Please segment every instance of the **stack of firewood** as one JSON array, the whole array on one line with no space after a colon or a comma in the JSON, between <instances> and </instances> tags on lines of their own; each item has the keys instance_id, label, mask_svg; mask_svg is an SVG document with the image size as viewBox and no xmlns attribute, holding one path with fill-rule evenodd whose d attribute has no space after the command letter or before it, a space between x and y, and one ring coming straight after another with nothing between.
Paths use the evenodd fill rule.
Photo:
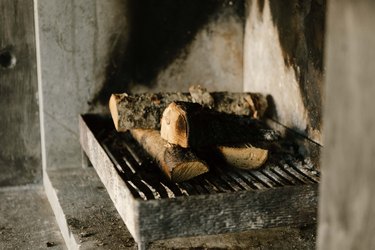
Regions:
<instances>
[{"instance_id":1,"label":"stack of firewood","mask_svg":"<svg viewBox=\"0 0 375 250\"><path fill-rule=\"evenodd\" d=\"M113 94L110 99L109 106L116 130L120 132L130 131L133 136L157 162L160 168L169 179L175 182L185 181L209 171L209 167L205 160L201 158L203 152L215 151L230 166L245 169L256 169L263 165L267 159L269 154L266 147L248 145L262 145L263 141L277 140L278 134L261 126L258 118L262 117L267 107L267 101L263 95L255 93L208 92L199 86L194 86L189 89L189 93L149 93L129 95L125 94Z\"/></svg>"}]
</instances>

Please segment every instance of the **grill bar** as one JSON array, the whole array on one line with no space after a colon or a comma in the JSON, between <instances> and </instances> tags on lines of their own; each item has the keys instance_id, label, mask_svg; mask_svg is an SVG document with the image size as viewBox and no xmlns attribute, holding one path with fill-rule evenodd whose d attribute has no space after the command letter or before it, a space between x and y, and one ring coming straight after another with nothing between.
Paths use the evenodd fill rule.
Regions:
<instances>
[{"instance_id":1,"label":"grill bar","mask_svg":"<svg viewBox=\"0 0 375 250\"><path fill-rule=\"evenodd\" d=\"M252 174L256 179L260 181L263 185L270 188L275 187L277 187L277 183L276 183L271 179L267 177L260 171L253 171Z\"/></svg>"},{"instance_id":2,"label":"grill bar","mask_svg":"<svg viewBox=\"0 0 375 250\"><path fill-rule=\"evenodd\" d=\"M223 179L224 182L228 183L228 184L233 191L239 191L244 190L242 186L238 184L238 183L234 178L233 179L229 173L231 171L224 171L219 167L217 168L218 172L218 177L222 177L220 178Z\"/></svg>"},{"instance_id":3,"label":"grill bar","mask_svg":"<svg viewBox=\"0 0 375 250\"><path fill-rule=\"evenodd\" d=\"M304 183L301 181L293 175L278 165L277 165L272 168L272 170L273 172L280 176L281 176L291 184L289 185L300 185Z\"/></svg>"},{"instance_id":4,"label":"grill bar","mask_svg":"<svg viewBox=\"0 0 375 250\"><path fill-rule=\"evenodd\" d=\"M315 183L311 179L307 177L303 174L302 174L297 170L285 162L282 162L282 166L284 170L285 171L287 172L295 178L302 182L303 183L307 184L310 183Z\"/></svg>"},{"instance_id":5,"label":"grill bar","mask_svg":"<svg viewBox=\"0 0 375 250\"><path fill-rule=\"evenodd\" d=\"M272 173L271 173L265 169L263 169L262 168L261 173L273 182L275 187L285 186L283 185L285 185L283 181L276 175L272 175Z\"/></svg>"},{"instance_id":6,"label":"grill bar","mask_svg":"<svg viewBox=\"0 0 375 250\"><path fill-rule=\"evenodd\" d=\"M312 181L312 182L319 183L320 179L318 174L317 176L318 171L309 169L309 168L304 165L303 165L301 161L295 162L289 157L286 158L286 159L289 165L291 166L297 171L304 176Z\"/></svg>"},{"instance_id":7,"label":"grill bar","mask_svg":"<svg viewBox=\"0 0 375 250\"><path fill-rule=\"evenodd\" d=\"M236 171L249 185L253 185L255 188L256 189L264 189L268 188L264 183L257 178L252 175L250 171L238 170L233 170Z\"/></svg>"},{"instance_id":8,"label":"grill bar","mask_svg":"<svg viewBox=\"0 0 375 250\"><path fill-rule=\"evenodd\" d=\"M214 176L210 176L205 176L206 181L210 183L214 186L215 186L219 193L222 193L231 192L231 191L225 183L223 185L223 182L219 179Z\"/></svg>"}]
</instances>

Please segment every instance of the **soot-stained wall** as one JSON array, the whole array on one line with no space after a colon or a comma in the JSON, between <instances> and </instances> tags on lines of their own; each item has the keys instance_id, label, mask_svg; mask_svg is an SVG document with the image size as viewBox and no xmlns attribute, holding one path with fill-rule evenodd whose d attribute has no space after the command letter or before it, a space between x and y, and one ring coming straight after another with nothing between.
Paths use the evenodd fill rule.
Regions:
<instances>
[{"instance_id":1,"label":"soot-stained wall","mask_svg":"<svg viewBox=\"0 0 375 250\"><path fill-rule=\"evenodd\" d=\"M94 100L103 103L107 102L110 94L114 92L173 91L187 91L189 84L201 84L213 90L233 90L242 91L244 4L243 0L227 0L223 1L213 0L194 0L190 1L176 0L145 1L127 0L128 28L121 31L124 35L117 40L111 53L111 60L107 68L106 79L100 92L95 96Z\"/></svg>"},{"instance_id":2,"label":"soot-stained wall","mask_svg":"<svg viewBox=\"0 0 375 250\"><path fill-rule=\"evenodd\" d=\"M76 0L70 1L38 0L38 11L42 81L44 129L46 158L48 167L70 167L79 165L80 157L78 126L78 114L90 112L108 112L107 102L111 93L154 91L187 91L190 84L200 84L211 90L254 91L272 95L276 117L280 122L305 134L317 142L321 142L321 89L323 74L323 53L325 2L316 0L306 1L290 1L198 0L162 0L158 1L114 0L108 1Z\"/></svg>"},{"instance_id":3,"label":"soot-stained wall","mask_svg":"<svg viewBox=\"0 0 375 250\"><path fill-rule=\"evenodd\" d=\"M322 143L321 129L322 125L322 87L324 72L323 62L326 4L324 0L295 0L289 1L267 0L247 0L246 5L246 22L244 44L244 90L261 92L270 95L275 108L273 115L279 122L307 136L318 143Z\"/></svg>"}]
</instances>

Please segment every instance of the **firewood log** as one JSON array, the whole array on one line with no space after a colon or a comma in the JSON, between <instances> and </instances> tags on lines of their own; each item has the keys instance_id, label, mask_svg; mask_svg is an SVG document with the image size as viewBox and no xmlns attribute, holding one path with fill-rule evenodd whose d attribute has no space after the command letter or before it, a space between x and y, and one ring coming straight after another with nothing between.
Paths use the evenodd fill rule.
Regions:
<instances>
[{"instance_id":1,"label":"firewood log","mask_svg":"<svg viewBox=\"0 0 375 250\"><path fill-rule=\"evenodd\" d=\"M266 161L268 157L268 151L269 150L250 146L244 147L222 146L217 146L217 152L220 156L229 166L237 168L249 170L252 169L256 169L262 166Z\"/></svg>"},{"instance_id":2,"label":"firewood log","mask_svg":"<svg viewBox=\"0 0 375 250\"><path fill-rule=\"evenodd\" d=\"M110 99L109 106L113 121L116 129L120 132L135 128L154 129L160 129L160 121L162 113L170 102L177 101L195 102L218 111L231 114L251 116L255 118L262 117L267 107L267 100L263 95L256 93L250 93L208 92L202 88L197 87L195 88L190 88L191 93L148 93L129 95L125 93L121 94L113 94Z\"/></svg>"},{"instance_id":3,"label":"firewood log","mask_svg":"<svg viewBox=\"0 0 375 250\"><path fill-rule=\"evenodd\" d=\"M189 92L192 98L192 102L200 104L206 107L211 108L219 112L238 115L250 116L257 119L263 116L268 106L267 100L265 96L259 93L253 93L247 92L243 93L223 92L214 92L210 93L204 88L198 85L194 85L189 88ZM175 100L178 101L185 101L183 100Z\"/></svg>"},{"instance_id":4,"label":"firewood log","mask_svg":"<svg viewBox=\"0 0 375 250\"><path fill-rule=\"evenodd\" d=\"M132 135L142 146L156 161L162 171L171 181L178 182L185 181L202 174L208 171L209 169L206 163L198 158L192 151L180 147L176 145L171 145L160 137L160 132L156 130L140 129L132 129L130 131Z\"/></svg>"},{"instance_id":5,"label":"firewood log","mask_svg":"<svg viewBox=\"0 0 375 250\"><path fill-rule=\"evenodd\" d=\"M190 147L197 148L201 147L237 143L258 143L259 141L274 140L278 139L278 134L272 130L264 129L260 122L254 119L250 119L245 117L218 112L204 107L196 103L182 102L173 102L167 107L163 113L161 121L161 137L170 143L179 145L184 148Z\"/></svg>"}]
</instances>

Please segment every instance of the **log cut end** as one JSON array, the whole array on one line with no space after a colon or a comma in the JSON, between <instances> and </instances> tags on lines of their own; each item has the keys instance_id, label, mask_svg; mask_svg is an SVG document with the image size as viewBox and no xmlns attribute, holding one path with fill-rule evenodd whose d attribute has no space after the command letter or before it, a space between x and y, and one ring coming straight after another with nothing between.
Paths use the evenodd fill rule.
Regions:
<instances>
[{"instance_id":1,"label":"log cut end","mask_svg":"<svg viewBox=\"0 0 375 250\"><path fill-rule=\"evenodd\" d=\"M209 171L209 168L206 162L197 157L190 149L180 147L180 146L169 144L168 145L164 155L164 162L168 168L169 176L172 181L177 182L185 181L205 173Z\"/></svg>"},{"instance_id":2,"label":"log cut end","mask_svg":"<svg viewBox=\"0 0 375 250\"><path fill-rule=\"evenodd\" d=\"M130 131L134 138L144 148L147 153L155 159L163 173L172 181L177 182L185 181L202 174L208 172L209 168L205 162L197 157L193 152L188 149L185 149L178 146L169 144L161 138L159 133L157 130L141 129L131 129Z\"/></svg>"},{"instance_id":3,"label":"log cut end","mask_svg":"<svg viewBox=\"0 0 375 250\"><path fill-rule=\"evenodd\" d=\"M188 148L188 127L186 115L185 111L180 108L176 103L172 102L164 111L162 116L161 123L161 128L160 133L162 138L170 143L174 144L179 145L184 148Z\"/></svg>"},{"instance_id":4,"label":"log cut end","mask_svg":"<svg viewBox=\"0 0 375 250\"><path fill-rule=\"evenodd\" d=\"M203 162L197 161L193 161L195 162L186 162L175 167L172 172L171 175L171 180L175 182L180 182L188 180L205 173L209 171L209 169L205 163Z\"/></svg>"},{"instance_id":5,"label":"log cut end","mask_svg":"<svg viewBox=\"0 0 375 250\"><path fill-rule=\"evenodd\" d=\"M119 131L119 121L118 108L117 110L118 103L120 99L120 96L116 94L112 94L109 101L109 107L112 119L114 123L114 125L117 131Z\"/></svg>"},{"instance_id":6,"label":"log cut end","mask_svg":"<svg viewBox=\"0 0 375 250\"><path fill-rule=\"evenodd\" d=\"M261 167L266 161L268 157L268 150L254 147L245 147L241 148L233 147L219 146L218 149L219 152L228 165L238 168L247 170L251 169L255 169Z\"/></svg>"}]
</instances>

